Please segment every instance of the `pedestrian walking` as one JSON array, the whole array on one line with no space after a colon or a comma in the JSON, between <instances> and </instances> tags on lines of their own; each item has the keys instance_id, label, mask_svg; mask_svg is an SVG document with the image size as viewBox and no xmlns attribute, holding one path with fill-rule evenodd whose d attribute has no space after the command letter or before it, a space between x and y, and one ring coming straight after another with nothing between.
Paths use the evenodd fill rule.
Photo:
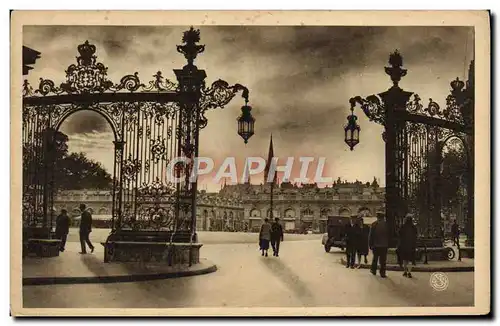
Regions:
<instances>
[{"instance_id":1,"label":"pedestrian walking","mask_svg":"<svg viewBox=\"0 0 500 326\"><path fill-rule=\"evenodd\" d=\"M67 236L69 232L69 226L70 222L69 217L67 214L67 210L66 209L62 209L60 215L57 216L56 221L56 225L55 234L56 238L61 240L60 247L59 251L64 252L65 250L65 245L67 240Z\"/></svg>"},{"instance_id":2,"label":"pedestrian walking","mask_svg":"<svg viewBox=\"0 0 500 326\"><path fill-rule=\"evenodd\" d=\"M459 226L456 221L457 220L454 220L452 225L451 228L452 237L453 241L453 245L458 247L459 245L460 230Z\"/></svg>"},{"instance_id":3,"label":"pedestrian walking","mask_svg":"<svg viewBox=\"0 0 500 326\"><path fill-rule=\"evenodd\" d=\"M377 266L380 262L380 276L385 279L386 275L386 263L387 259L388 239L388 230L384 214L383 212L377 212L377 219L371 226L369 236L369 246L373 253L373 258L370 272L376 276Z\"/></svg>"},{"instance_id":4,"label":"pedestrian walking","mask_svg":"<svg viewBox=\"0 0 500 326\"><path fill-rule=\"evenodd\" d=\"M362 267L361 266L362 256L364 256L364 263L366 264L368 263L367 256L369 252L369 245L368 241L370 229L368 226L364 224L364 220L361 216L359 220L360 232L358 242L357 250L358 260L359 263L358 268Z\"/></svg>"},{"instance_id":5,"label":"pedestrian walking","mask_svg":"<svg viewBox=\"0 0 500 326\"><path fill-rule=\"evenodd\" d=\"M417 241L417 230L414 224L411 216L407 216L403 225L399 232L399 242L397 250L398 252L398 256L402 263L404 271L403 276L405 277L412 278L411 272L412 268L409 264L415 265L415 257Z\"/></svg>"},{"instance_id":6,"label":"pedestrian walking","mask_svg":"<svg viewBox=\"0 0 500 326\"><path fill-rule=\"evenodd\" d=\"M351 269L355 268L356 250L356 245L357 239L359 232L359 227L356 226L356 222L357 216L351 216L349 223L346 225L345 230L346 254L346 268L351 268Z\"/></svg>"},{"instance_id":7,"label":"pedestrian walking","mask_svg":"<svg viewBox=\"0 0 500 326\"><path fill-rule=\"evenodd\" d=\"M92 216L90 212L86 208L86 204L80 204L81 216L79 234L80 236L81 250L80 254L86 254L86 245L88 245L92 254L94 250L94 247L89 238L92 228Z\"/></svg>"},{"instance_id":8,"label":"pedestrian walking","mask_svg":"<svg viewBox=\"0 0 500 326\"><path fill-rule=\"evenodd\" d=\"M263 256L267 257L268 255L269 244L271 239L271 224L269 224L269 219L265 218L264 222L261 226L259 234L259 240L260 248L262 252L262 256Z\"/></svg>"},{"instance_id":9,"label":"pedestrian walking","mask_svg":"<svg viewBox=\"0 0 500 326\"><path fill-rule=\"evenodd\" d=\"M283 230L281 225L279 222L279 218L275 218L275 222L272 223L271 228L271 244L273 251L273 256L278 257L279 257L280 242L284 241L283 240Z\"/></svg>"}]
</instances>

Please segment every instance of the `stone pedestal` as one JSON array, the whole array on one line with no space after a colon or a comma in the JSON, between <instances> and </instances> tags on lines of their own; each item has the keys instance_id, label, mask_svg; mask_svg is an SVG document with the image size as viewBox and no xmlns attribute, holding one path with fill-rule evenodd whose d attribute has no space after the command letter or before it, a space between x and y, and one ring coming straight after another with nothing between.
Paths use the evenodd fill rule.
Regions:
<instances>
[{"instance_id":1,"label":"stone pedestal","mask_svg":"<svg viewBox=\"0 0 500 326\"><path fill-rule=\"evenodd\" d=\"M398 264L397 256L395 248L388 248L387 259L387 264Z\"/></svg>"},{"instance_id":2,"label":"stone pedestal","mask_svg":"<svg viewBox=\"0 0 500 326\"><path fill-rule=\"evenodd\" d=\"M196 233L193 237L189 232L181 231L175 233L168 231L142 231L120 230L111 233L105 242L101 243L104 247L105 251L104 258L104 262L138 262L165 263L170 265L183 264L195 264L199 263L201 243L197 243Z\"/></svg>"},{"instance_id":3,"label":"stone pedestal","mask_svg":"<svg viewBox=\"0 0 500 326\"><path fill-rule=\"evenodd\" d=\"M461 258L474 258L474 247L461 247L460 250L460 254Z\"/></svg>"},{"instance_id":4,"label":"stone pedestal","mask_svg":"<svg viewBox=\"0 0 500 326\"><path fill-rule=\"evenodd\" d=\"M61 241L57 239L30 239L25 243L23 245L23 257L26 256L49 257L54 257L59 256L60 250L60 245Z\"/></svg>"},{"instance_id":5,"label":"stone pedestal","mask_svg":"<svg viewBox=\"0 0 500 326\"><path fill-rule=\"evenodd\" d=\"M191 244L187 243L150 242L122 241L110 241L102 243L105 249L104 258L104 262L133 262L156 263L165 263L170 265L187 264L199 264L201 243L195 243Z\"/></svg>"},{"instance_id":6,"label":"stone pedestal","mask_svg":"<svg viewBox=\"0 0 500 326\"><path fill-rule=\"evenodd\" d=\"M59 256L59 252L61 240L57 239L50 239L53 235L49 228L39 227L27 227L23 229L23 257L29 256L46 257L54 257Z\"/></svg>"}]
</instances>

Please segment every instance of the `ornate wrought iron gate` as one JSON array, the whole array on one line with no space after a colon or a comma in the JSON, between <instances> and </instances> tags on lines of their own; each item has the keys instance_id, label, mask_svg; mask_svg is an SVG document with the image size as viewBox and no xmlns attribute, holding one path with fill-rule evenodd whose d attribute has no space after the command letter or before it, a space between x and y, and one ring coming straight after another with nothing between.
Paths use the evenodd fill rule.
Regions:
<instances>
[{"instance_id":1,"label":"ornate wrought iron gate","mask_svg":"<svg viewBox=\"0 0 500 326\"><path fill-rule=\"evenodd\" d=\"M442 205L442 182L441 167L443 156L443 148L450 139L457 138L461 140L465 151L467 170L466 177L469 178L474 174L470 160L471 137L467 136L470 131L464 126L462 121L450 121L450 107L446 110L441 112L437 103L431 101L426 110L420 103L417 95L407 106L408 115L401 121L402 127L398 132L396 138L396 165L395 169L396 175L396 187L400 203L397 216L400 220L395 222L400 226L407 213L418 217L418 225L422 236L429 237L440 237Z\"/></svg>"},{"instance_id":2,"label":"ornate wrought iron gate","mask_svg":"<svg viewBox=\"0 0 500 326\"><path fill-rule=\"evenodd\" d=\"M473 160L474 146L473 142L474 112L474 66L472 61L469 71L469 78L466 84L458 79L450 83L452 89L450 94L446 99L446 107L443 111L431 98L427 107L422 104L418 95L401 89L398 85L402 77L406 76L407 70L402 68L402 56L396 51L389 58L390 67L384 69L395 85L385 92L365 98L358 96L350 99L351 108L359 104L368 118L384 126L383 138L386 144L386 217L389 225L392 245L395 245L397 227L408 213L413 214L418 218L420 227L425 229L423 236L434 237L441 223L441 194L440 190L441 178L440 171L443 147L450 138L460 138L466 151L467 165L467 191L468 237L473 238L473 222L474 164ZM352 148L358 140L345 139ZM356 126L348 126L346 130L356 129Z\"/></svg>"},{"instance_id":3,"label":"ornate wrought iron gate","mask_svg":"<svg viewBox=\"0 0 500 326\"><path fill-rule=\"evenodd\" d=\"M49 237L54 215L52 207L54 193L58 180L54 179L54 164L57 159L54 149L58 129L67 117L80 110L91 110L103 116L112 128L114 135L114 155L112 221L113 231L144 230L179 232L194 234L196 229L196 200L197 184L189 179L193 166L192 162L177 161L179 157L192 159L198 155L199 131L208 124L204 112L212 108L223 107L233 99L237 92L242 91L247 104L249 91L243 86L238 84L231 86L225 81L217 80L209 87L205 86L205 71L197 68L193 63L196 56L204 51L204 46L196 43L200 41L199 32L191 28L183 37L183 45L177 46L177 50L187 58L187 65L174 71L178 80L178 84L165 79L159 70L147 84L142 83L137 72L123 77L118 84L107 79L107 68L97 60L96 47L87 41L78 47L77 63L69 66L66 71L66 81L58 87L50 79L41 79L38 89L34 90L26 80L23 84L23 219L25 226L45 228ZM245 104L245 109L249 111L250 107ZM172 182L175 177L180 182Z\"/></svg>"}]
</instances>

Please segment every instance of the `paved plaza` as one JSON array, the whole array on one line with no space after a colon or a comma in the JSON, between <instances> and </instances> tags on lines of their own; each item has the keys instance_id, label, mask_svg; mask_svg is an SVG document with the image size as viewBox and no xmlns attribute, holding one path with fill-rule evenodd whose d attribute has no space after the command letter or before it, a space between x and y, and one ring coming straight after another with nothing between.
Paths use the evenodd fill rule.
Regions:
<instances>
[{"instance_id":1,"label":"paved plaza","mask_svg":"<svg viewBox=\"0 0 500 326\"><path fill-rule=\"evenodd\" d=\"M388 278L384 279L372 275L365 269L348 270L338 262L344 254L335 248L329 253L325 253L320 241L320 235L288 235L282 245L280 258L260 256L255 234L225 233L200 233L200 240L207 243L202 248L202 257L208 259L217 265L217 271L209 274L172 279L136 282L23 286L24 308L170 308L193 307L337 307L410 306L472 306L474 302L474 272L446 272L450 283L445 291L434 290L429 283L431 272L415 272L413 279L404 278L400 272L388 272ZM87 259L79 256L75 230L72 230L66 252L60 256L74 255L79 259ZM96 246L95 261L102 260L103 254L102 246ZM94 236L96 244L100 233L106 233L98 229Z\"/></svg>"}]
</instances>

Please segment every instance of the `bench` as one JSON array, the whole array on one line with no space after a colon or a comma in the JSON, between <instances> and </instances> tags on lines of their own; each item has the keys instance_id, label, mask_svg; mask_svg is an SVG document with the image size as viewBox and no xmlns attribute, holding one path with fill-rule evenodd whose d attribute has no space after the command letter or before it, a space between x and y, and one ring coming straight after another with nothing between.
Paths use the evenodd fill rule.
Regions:
<instances>
[{"instance_id":1,"label":"bench","mask_svg":"<svg viewBox=\"0 0 500 326\"><path fill-rule=\"evenodd\" d=\"M417 247L422 247L422 248L426 247L428 248L432 247L439 248L443 247L444 245L443 239L439 238L418 238L416 243L417 245Z\"/></svg>"},{"instance_id":2,"label":"bench","mask_svg":"<svg viewBox=\"0 0 500 326\"><path fill-rule=\"evenodd\" d=\"M449 247L428 247L426 248L420 247L416 249L416 260L425 260L425 256L427 252L427 259L428 261L451 260L455 257L455 253L453 249Z\"/></svg>"}]
</instances>

